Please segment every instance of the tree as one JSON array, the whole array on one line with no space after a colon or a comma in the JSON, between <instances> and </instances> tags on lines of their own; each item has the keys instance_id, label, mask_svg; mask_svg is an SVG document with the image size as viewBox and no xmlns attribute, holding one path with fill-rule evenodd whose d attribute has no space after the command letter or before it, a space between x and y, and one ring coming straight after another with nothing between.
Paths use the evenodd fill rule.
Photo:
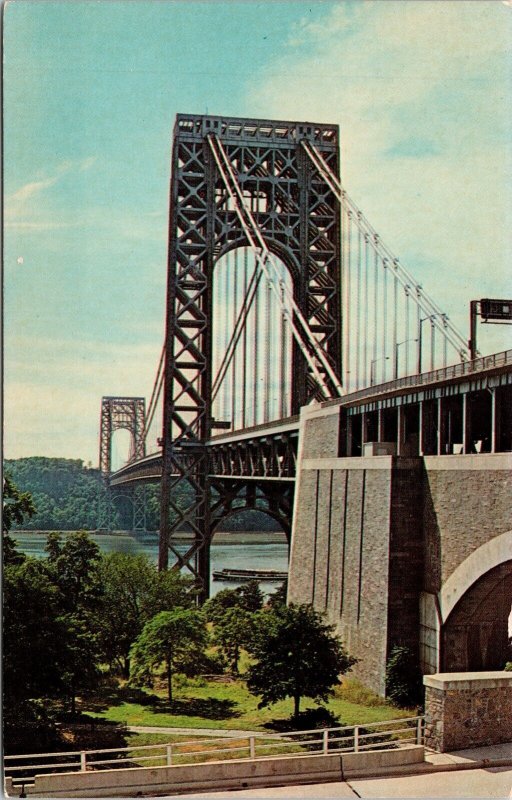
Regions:
<instances>
[{"instance_id":1,"label":"tree","mask_svg":"<svg viewBox=\"0 0 512 800\"><path fill-rule=\"evenodd\" d=\"M59 592L59 609L57 619L63 628L60 660L64 691L69 699L72 713L75 714L76 694L94 686L97 680L102 653L98 624L106 610L103 600L103 593L100 578L100 567L102 556L98 546L83 530L68 535L63 544L59 534L50 534L47 539L46 550L48 557L45 565L50 579Z\"/></svg>"},{"instance_id":2,"label":"tree","mask_svg":"<svg viewBox=\"0 0 512 800\"><path fill-rule=\"evenodd\" d=\"M287 580L285 579L279 586L268 598L267 605L272 609L276 609L286 605L287 591Z\"/></svg>"},{"instance_id":3,"label":"tree","mask_svg":"<svg viewBox=\"0 0 512 800\"><path fill-rule=\"evenodd\" d=\"M4 475L3 494L2 533L2 539L3 561L4 565L11 564L21 564L25 559L24 555L16 551L16 541L8 534L14 524L21 524L27 517L29 518L36 512L31 495L27 492L21 492L16 486L9 476Z\"/></svg>"},{"instance_id":4,"label":"tree","mask_svg":"<svg viewBox=\"0 0 512 800\"><path fill-rule=\"evenodd\" d=\"M422 675L417 661L408 647L401 645L394 645L392 649L386 665L386 697L397 705L405 708L420 705L423 701L423 686Z\"/></svg>"},{"instance_id":5,"label":"tree","mask_svg":"<svg viewBox=\"0 0 512 800\"><path fill-rule=\"evenodd\" d=\"M3 668L4 701L6 705L16 707L17 703L25 699L58 694L62 687L62 679L60 665L62 650L65 643L65 626L59 618L59 592L49 579L44 563L28 557L22 564L5 566L3 574Z\"/></svg>"},{"instance_id":6,"label":"tree","mask_svg":"<svg viewBox=\"0 0 512 800\"><path fill-rule=\"evenodd\" d=\"M101 615L98 621L98 628L106 657L110 664L118 664L124 677L128 678L130 670L129 655L131 646L142 631L144 625L158 612L178 607L190 607L194 599L190 591L191 580L172 570L157 572L156 566L151 563L146 555L115 552L104 556L100 564L99 577L103 592L103 603L108 612Z\"/></svg>"},{"instance_id":7,"label":"tree","mask_svg":"<svg viewBox=\"0 0 512 800\"><path fill-rule=\"evenodd\" d=\"M200 611L177 607L171 611L162 611L149 620L130 649L131 669L131 682L135 685L144 685L151 680L156 669L163 663L168 689L168 700L172 703L172 678L174 671L180 666L180 660L190 661L191 654L204 652L207 641L207 633L204 618Z\"/></svg>"},{"instance_id":8,"label":"tree","mask_svg":"<svg viewBox=\"0 0 512 800\"><path fill-rule=\"evenodd\" d=\"M214 628L213 643L217 645L228 662L228 666L232 673L238 674L238 664L242 648L250 647L254 636L255 628L255 614L242 608L233 607L227 609L217 620Z\"/></svg>"},{"instance_id":9,"label":"tree","mask_svg":"<svg viewBox=\"0 0 512 800\"><path fill-rule=\"evenodd\" d=\"M332 692L332 687L339 683L340 676L350 669L355 661L344 649L338 637L333 634L333 627L323 623L321 617L310 605L291 605L261 612L257 634L251 647L251 654L258 660L249 668L247 683L250 692L261 696L259 707L263 707L289 696L294 699L294 717L298 716L302 696L326 701Z\"/></svg>"},{"instance_id":10,"label":"tree","mask_svg":"<svg viewBox=\"0 0 512 800\"><path fill-rule=\"evenodd\" d=\"M99 578L99 567L102 557L99 547L85 531L77 531L66 537L63 545L58 534L50 534L47 540L46 550L48 554L47 562L56 584L61 590L66 607L71 612L91 612L97 607L101 593L101 586Z\"/></svg>"},{"instance_id":11,"label":"tree","mask_svg":"<svg viewBox=\"0 0 512 800\"><path fill-rule=\"evenodd\" d=\"M239 608L250 612L254 612L262 608L263 602L263 594L260 589L257 581L252 580L234 589L223 589L205 603L204 610L208 621L214 622L221 618L226 610L233 608Z\"/></svg>"}]
</instances>

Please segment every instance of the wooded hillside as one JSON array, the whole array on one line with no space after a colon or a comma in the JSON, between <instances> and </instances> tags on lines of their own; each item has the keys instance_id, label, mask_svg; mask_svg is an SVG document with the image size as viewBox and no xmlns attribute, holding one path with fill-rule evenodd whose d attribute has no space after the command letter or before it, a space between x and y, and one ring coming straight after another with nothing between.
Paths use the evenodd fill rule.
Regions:
<instances>
[{"instance_id":1,"label":"wooded hillside","mask_svg":"<svg viewBox=\"0 0 512 800\"><path fill-rule=\"evenodd\" d=\"M107 492L99 470L84 466L83 460L77 459L31 457L4 461L4 469L20 490L31 493L36 512L20 526L13 525L13 530L20 527L26 530L58 531L67 530L80 530L93 531L105 524L107 505ZM276 522L260 511L251 511L230 516L221 526L224 531L249 530L271 531L280 530ZM118 497L114 502L112 528L118 530L130 530L132 525L132 510L129 498ZM159 526L159 486L149 483L146 488L146 521L148 530L157 530ZM187 498L183 497L183 503L188 506Z\"/></svg>"}]
</instances>

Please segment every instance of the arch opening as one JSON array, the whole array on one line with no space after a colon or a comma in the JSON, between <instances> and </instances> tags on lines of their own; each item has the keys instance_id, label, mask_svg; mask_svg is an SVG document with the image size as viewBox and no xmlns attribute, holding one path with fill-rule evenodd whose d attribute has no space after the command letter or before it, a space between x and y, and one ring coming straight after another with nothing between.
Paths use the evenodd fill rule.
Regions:
<instances>
[{"instance_id":1,"label":"arch opening","mask_svg":"<svg viewBox=\"0 0 512 800\"><path fill-rule=\"evenodd\" d=\"M253 251L247 247L238 247L222 256L215 265L212 291L213 307L216 311L212 326L212 374L214 427L237 430L288 416L291 412L292 337L286 311L291 309L287 298L293 294L293 284L291 274L283 261L274 255L278 275L273 288L263 272L258 269Z\"/></svg>"},{"instance_id":2,"label":"arch opening","mask_svg":"<svg viewBox=\"0 0 512 800\"><path fill-rule=\"evenodd\" d=\"M289 556L289 547L287 537L283 527L274 515L265 510L236 507L216 522L211 541L211 570L210 593L212 597L224 588L234 589L245 584L252 577L248 574L244 579L236 578L236 570L253 570L259 586L264 596L268 596L277 590L283 583L283 578L267 580L261 579L261 573L271 571L286 574L288 570Z\"/></svg>"},{"instance_id":3,"label":"arch opening","mask_svg":"<svg viewBox=\"0 0 512 800\"><path fill-rule=\"evenodd\" d=\"M130 430L126 428L116 428L112 431L111 440L111 470L114 472L126 465L132 456L134 451L134 445L133 436Z\"/></svg>"},{"instance_id":4,"label":"arch opening","mask_svg":"<svg viewBox=\"0 0 512 800\"><path fill-rule=\"evenodd\" d=\"M498 565L489 570L472 584L461 597L451 611L442 628L441 637L441 670L447 672L458 672L496 670L502 670L506 662L511 660L509 622L511 614L512 592L512 560Z\"/></svg>"}]
</instances>

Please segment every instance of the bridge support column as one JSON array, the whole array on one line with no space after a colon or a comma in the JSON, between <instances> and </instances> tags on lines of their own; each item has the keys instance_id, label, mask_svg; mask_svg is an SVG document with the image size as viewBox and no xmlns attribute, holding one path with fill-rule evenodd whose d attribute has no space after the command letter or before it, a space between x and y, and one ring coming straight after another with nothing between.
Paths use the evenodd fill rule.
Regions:
<instances>
[{"instance_id":1,"label":"bridge support column","mask_svg":"<svg viewBox=\"0 0 512 800\"><path fill-rule=\"evenodd\" d=\"M442 398L438 398L436 402L437 402L437 436L436 455L441 455L442 439Z\"/></svg>"},{"instance_id":2,"label":"bridge support column","mask_svg":"<svg viewBox=\"0 0 512 800\"><path fill-rule=\"evenodd\" d=\"M403 455L404 448L405 430L405 425L404 410L403 406L398 406L397 413L398 414L397 421L397 455L399 456Z\"/></svg>"},{"instance_id":3,"label":"bridge support column","mask_svg":"<svg viewBox=\"0 0 512 800\"><path fill-rule=\"evenodd\" d=\"M146 488L144 484L134 486L133 491L133 496L132 500L133 504L133 530L139 532L144 532L147 530L146 523Z\"/></svg>"},{"instance_id":4,"label":"bridge support column","mask_svg":"<svg viewBox=\"0 0 512 800\"><path fill-rule=\"evenodd\" d=\"M491 453L496 453L496 443L497 439L496 432L497 434L496 427L497 416L496 411L496 392L495 388L488 389L491 393Z\"/></svg>"}]
</instances>

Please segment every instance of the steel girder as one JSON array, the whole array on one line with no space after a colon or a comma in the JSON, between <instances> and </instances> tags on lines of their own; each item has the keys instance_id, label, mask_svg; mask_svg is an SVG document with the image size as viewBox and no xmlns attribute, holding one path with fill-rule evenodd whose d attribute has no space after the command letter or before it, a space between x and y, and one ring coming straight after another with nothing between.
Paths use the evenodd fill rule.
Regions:
<instances>
[{"instance_id":1,"label":"steel girder","mask_svg":"<svg viewBox=\"0 0 512 800\"><path fill-rule=\"evenodd\" d=\"M213 271L216 261L230 250L249 244L205 138L213 132L223 144L244 197L250 202L254 217L269 249L285 263L292 277L294 299L337 374L341 374L340 240L338 203L322 177L314 170L300 143L304 139L314 144L335 174L339 175L338 126L188 115L178 115L174 132L171 178L163 437L163 453L159 569L168 567L169 547L176 556L175 567L186 565L196 579L201 601L209 595L209 551L211 531L211 504L210 457L205 445L212 430L212 320L215 310L212 306ZM295 341L292 354L292 414L318 395L318 387ZM194 533L194 544L185 556L178 556L172 544L172 535L185 524ZM175 499L184 481L191 487L195 500L183 509Z\"/></svg>"},{"instance_id":2,"label":"steel girder","mask_svg":"<svg viewBox=\"0 0 512 800\"><path fill-rule=\"evenodd\" d=\"M211 520L210 539L219 526L220 522L235 513L245 510L257 510L265 513L277 521L281 526L290 544L291 536L291 527L295 481L281 482L261 479L256 480L237 479L233 480L212 478L212 487Z\"/></svg>"}]
</instances>

